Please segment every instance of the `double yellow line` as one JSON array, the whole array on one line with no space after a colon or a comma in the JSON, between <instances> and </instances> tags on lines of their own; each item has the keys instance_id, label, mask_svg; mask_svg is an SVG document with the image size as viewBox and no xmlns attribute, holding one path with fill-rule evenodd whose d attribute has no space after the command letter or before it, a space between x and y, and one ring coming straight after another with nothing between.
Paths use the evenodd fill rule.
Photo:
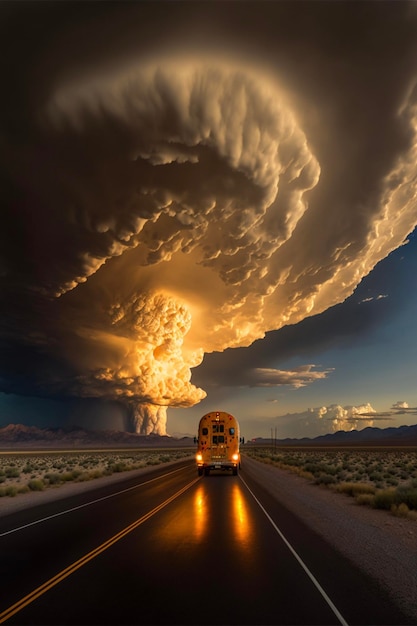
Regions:
<instances>
[{"instance_id":1,"label":"double yellow line","mask_svg":"<svg viewBox=\"0 0 417 626\"><path fill-rule=\"evenodd\" d=\"M0 623L3 623L45 593L97 556L134 530L177 498L194 485L201 478L196 478L169 498L118 533L96 548L60 572L4 611L0 613Z\"/></svg>"}]
</instances>

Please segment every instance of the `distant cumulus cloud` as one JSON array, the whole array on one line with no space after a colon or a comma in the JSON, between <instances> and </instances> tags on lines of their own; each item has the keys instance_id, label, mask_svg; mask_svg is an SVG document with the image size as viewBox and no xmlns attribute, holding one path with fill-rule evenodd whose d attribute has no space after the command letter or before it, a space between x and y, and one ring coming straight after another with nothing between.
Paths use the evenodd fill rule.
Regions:
<instances>
[{"instance_id":1,"label":"distant cumulus cloud","mask_svg":"<svg viewBox=\"0 0 417 626\"><path fill-rule=\"evenodd\" d=\"M405 414L417 414L417 407L410 407L408 403L404 401L397 401L397 402L393 404L391 408L392 410L392 415Z\"/></svg>"},{"instance_id":2,"label":"distant cumulus cloud","mask_svg":"<svg viewBox=\"0 0 417 626\"><path fill-rule=\"evenodd\" d=\"M304 412L287 414L278 417L271 421L277 428L278 434L278 438L293 437L315 437L326 434L330 432L358 430L367 427L372 427L374 423L373 415L377 415L376 412L369 403L356 406L343 406L336 404L308 409Z\"/></svg>"},{"instance_id":3,"label":"distant cumulus cloud","mask_svg":"<svg viewBox=\"0 0 417 626\"><path fill-rule=\"evenodd\" d=\"M392 405L392 409L409 409L409 406L407 402L403 401L397 401Z\"/></svg>"},{"instance_id":4,"label":"distant cumulus cloud","mask_svg":"<svg viewBox=\"0 0 417 626\"><path fill-rule=\"evenodd\" d=\"M0 336L3 354L0 373L1 391L26 395L99 398L124 404L135 431L166 433L166 407L190 407L205 397L205 391L191 383L191 370L201 363L205 353L250 345L266 333L300 321L345 300L374 266L402 243L416 224L417 90L410 86L392 117L401 131L406 127L409 139L383 170L371 191L350 203L339 193L328 199L319 184L330 186L296 107L280 82L261 68L199 51L180 54L140 56L108 66L90 66L82 73L68 70L40 82L43 89L32 108L23 108L18 137L5 124L1 146L5 211L0 258L3 323ZM328 375L308 365L290 372L265 368L252 369L245 384L260 386L290 385L298 388ZM334 409L326 418L345 425L353 415Z\"/></svg>"},{"instance_id":5,"label":"distant cumulus cloud","mask_svg":"<svg viewBox=\"0 0 417 626\"><path fill-rule=\"evenodd\" d=\"M268 368L255 368L247 372L243 379L246 386L255 387L273 387L286 385L296 388L303 387L317 380L323 379L333 370L317 371L313 371L314 365L305 365L289 370L283 370Z\"/></svg>"}]
</instances>

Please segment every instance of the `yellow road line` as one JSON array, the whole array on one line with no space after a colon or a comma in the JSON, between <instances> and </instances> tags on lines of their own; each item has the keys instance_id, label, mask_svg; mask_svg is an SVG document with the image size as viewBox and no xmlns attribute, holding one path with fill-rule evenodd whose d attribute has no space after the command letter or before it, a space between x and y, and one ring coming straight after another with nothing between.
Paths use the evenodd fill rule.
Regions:
<instances>
[{"instance_id":1,"label":"yellow road line","mask_svg":"<svg viewBox=\"0 0 417 626\"><path fill-rule=\"evenodd\" d=\"M0 624L4 622L62 581L91 560L106 550L146 521L194 485L201 478L196 478L169 498L118 533L96 548L60 572L4 611L0 613Z\"/></svg>"}]
</instances>

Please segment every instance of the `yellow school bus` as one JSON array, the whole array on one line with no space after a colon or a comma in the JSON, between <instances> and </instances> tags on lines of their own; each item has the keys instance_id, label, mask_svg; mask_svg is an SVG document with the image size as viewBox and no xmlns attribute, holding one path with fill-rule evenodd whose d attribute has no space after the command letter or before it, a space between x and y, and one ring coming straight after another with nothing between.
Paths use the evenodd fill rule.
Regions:
<instances>
[{"instance_id":1,"label":"yellow school bus","mask_svg":"<svg viewBox=\"0 0 417 626\"><path fill-rule=\"evenodd\" d=\"M200 419L198 433L198 448L196 456L198 475L209 475L210 470L231 470L234 475L237 475L240 467L239 436L239 424L235 417L226 412L219 411L206 414Z\"/></svg>"}]
</instances>

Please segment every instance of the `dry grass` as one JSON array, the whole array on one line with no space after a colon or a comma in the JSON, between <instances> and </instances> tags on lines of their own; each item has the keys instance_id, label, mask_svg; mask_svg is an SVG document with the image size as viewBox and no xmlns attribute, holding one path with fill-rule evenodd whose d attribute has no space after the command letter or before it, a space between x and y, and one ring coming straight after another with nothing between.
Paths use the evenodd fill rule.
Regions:
<instances>
[{"instance_id":1,"label":"dry grass","mask_svg":"<svg viewBox=\"0 0 417 626\"><path fill-rule=\"evenodd\" d=\"M15 453L4 452L0 453L0 497L13 497L19 494L43 490L71 482L82 482L92 480L104 476L109 476L115 473L126 472L149 466L187 458L191 455L190 450L151 450L147 449L131 451L87 451Z\"/></svg>"},{"instance_id":2,"label":"dry grass","mask_svg":"<svg viewBox=\"0 0 417 626\"><path fill-rule=\"evenodd\" d=\"M417 449L391 448L387 449L375 448L360 449L336 448L316 449L308 448L279 449L254 448L244 452L256 459L295 473L313 482L354 498L358 504L386 510L398 516L417 519Z\"/></svg>"}]
</instances>

